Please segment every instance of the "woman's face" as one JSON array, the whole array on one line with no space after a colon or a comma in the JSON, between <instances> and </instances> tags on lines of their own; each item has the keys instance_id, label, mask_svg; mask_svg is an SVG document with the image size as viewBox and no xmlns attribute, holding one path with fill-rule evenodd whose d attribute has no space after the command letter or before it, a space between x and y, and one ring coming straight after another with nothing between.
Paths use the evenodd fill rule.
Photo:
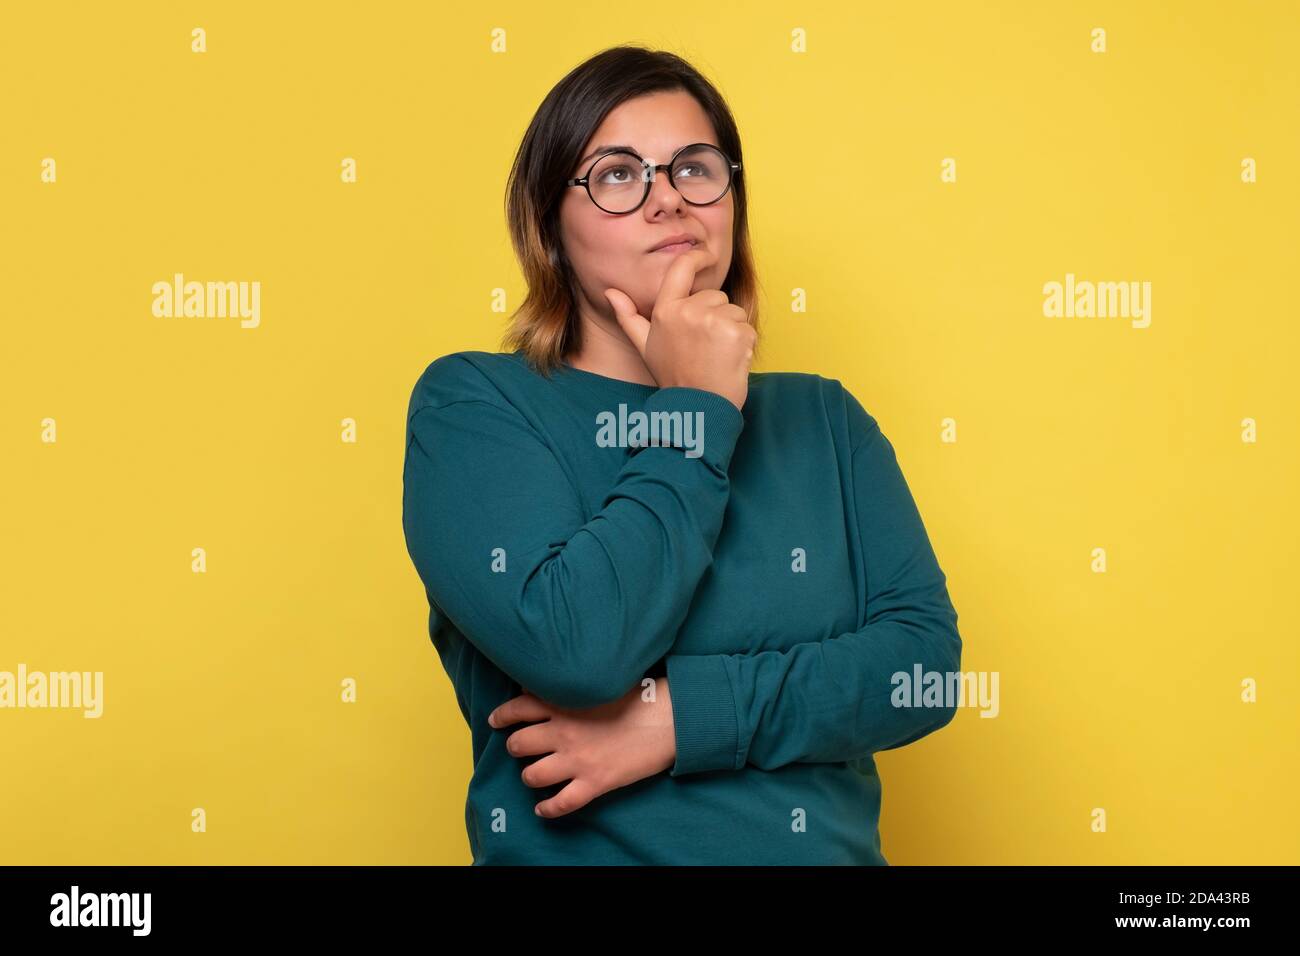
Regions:
<instances>
[{"instance_id":1,"label":"woman's face","mask_svg":"<svg viewBox=\"0 0 1300 956\"><path fill-rule=\"evenodd\" d=\"M613 215L598 208L582 187L569 187L559 209L561 238L588 310L614 323L613 313L603 290L616 287L631 298L644 318L650 319L659 289L668 269L679 253L649 250L664 239L682 232L693 236L717 255L717 262L697 273L690 292L720 288L728 273L732 251L734 190L710 206L689 205L672 186L666 170L660 170L643 205L632 213ZM594 160L587 156L605 145L627 145L648 161L666 164L680 147L698 142L719 146L711 122L695 98L682 90L649 94L626 101L610 112L583 150L583 158L569 174L575 179L584 176Z\"/></svg>"}]
</instances>

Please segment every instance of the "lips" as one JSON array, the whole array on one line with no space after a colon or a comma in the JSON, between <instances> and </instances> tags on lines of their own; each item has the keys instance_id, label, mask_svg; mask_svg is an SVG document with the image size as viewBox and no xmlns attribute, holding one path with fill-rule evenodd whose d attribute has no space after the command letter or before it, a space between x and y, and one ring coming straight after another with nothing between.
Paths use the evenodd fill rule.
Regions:
<instances>
[{"instance_id":1,"label":"lips","mask_svg":"<svg viewBox=\"0 0 1300 956\"><path fill-rule=\"evenodd\" d=\"M695 247L695 243L689 242L675 243L659 247L652 251L658 253L673 253L684 252Z\"/></svg>"},{"instance_id":2,"label":"lips","mask_svg":"<svg viewBox=\"0 0 1300 956\"><path fill-rule=\"evenodd\" d=\"M667 252L671 253L682 252L695 247L700 242L697 238L689 234L682 233L666 237L647 252Z\"/></svg>"}]
</instances>

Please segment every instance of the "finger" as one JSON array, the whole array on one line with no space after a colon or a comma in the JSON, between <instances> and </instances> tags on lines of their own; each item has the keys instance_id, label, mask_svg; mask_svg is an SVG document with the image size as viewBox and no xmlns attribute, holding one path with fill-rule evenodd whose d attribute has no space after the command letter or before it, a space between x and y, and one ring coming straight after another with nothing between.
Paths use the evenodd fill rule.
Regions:
<instances>
[{"instance_id":1,"label":"finger","mask_svg":"<svg viewBox=\"0 0 1300 956\"><path fill-rule=\"evenodd\" d=\"M697 272L717 262L717 253L705 246L698 246L693 249L675 256L663 280L656 301L656 306L667 301L686 298L690 293Z\"/></svg>"},{"instance_id":2,"label":"finger","mask_svg":"<svg viewBox=\"0 0 1300 956\"><path fill-rule=\"evenodd\" d=\"M523 757L554 753L558 747L550 720L514 731L508 735L505 742L507 752L516 757Z\"/></svg>"},{"instance_id":3,"label":"finger","mask_svg":"<svg viewBox=\"0 0 1300 956\"><path fill-rule=\"evenodd\" d=\"M717 309L728 306L730 303L727 294L721 290L715 289L703 289L689 297L690 301L701 307L712 309Z\"/></svg>"},{"instance_id":4,"label":"finger","mask_svg":"<svg viewBox=\"0 0 1300 956\"><path fill-rule=\"evenodd\" d=\"M614 310L616 320L640 354L644 356L650 325L647 319L639 314L636 306L626 294L617 289L607 289L604 294Z\"/></svg>"},{"instance_id":5,"label":"finger","mask_svg":"<svg viewBox=\"0 0 1300 956\"><path fill-rule=\"evenodd\" d=\"M538 804L535 809L538 815L547 818L553 818L570 813L584 806L598 795L594 787L580 779L575 779L566 787L553 797Z\"/></svg>"},{"instance_id":6,"label":"finger","mask_svg":"<svg viewBox=\"0 0 1300 956\"><path fill-rule=\"evenodd\" d=\"M561 754L553 753L528 765L521 773L521 778L527 786L535 788L552 786L574 778L575 772Z\"/></svg>"},{"instance_id":7,"label":"finger","mask_svg":"<svg viewBox=\"0 0 1300 956\"><path fill-rule=\"evenodd\" d=\"M525 694L513 698L500 705L488 715L488 725L499 728L523 721L533 721L549 719L550 711L544 701L534 695Z\"/></svg>"},{"instance_id":8,"label":"finger","mask_svg":"<svg viewBox=\"0 0 1300 956\"><path fill-rule=\"evenodd\" d=\"M736 304L729 304L718 310L718 313L734 320L742 324L749 324L749 312L744 308Z\"/></svg>"}]
</instances>

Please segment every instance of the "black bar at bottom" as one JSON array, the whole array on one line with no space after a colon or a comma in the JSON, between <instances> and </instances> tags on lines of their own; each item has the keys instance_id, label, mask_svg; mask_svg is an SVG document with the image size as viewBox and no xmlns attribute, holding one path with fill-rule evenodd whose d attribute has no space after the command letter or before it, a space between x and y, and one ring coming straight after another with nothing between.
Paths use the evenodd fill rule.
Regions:
<instances>
[{"instance_id":1,"label":"black bar at bottom","mask_svg":"<svg viewBox=\"0 0 1300 956\"><path fill-rule=\"evenodd\" d=\"M434 947L466 932L490 945L511 942L610 946L609 936L590 936L592 920L615 919L631 939L653 946L653 934L715 931L727 938L808 933L809 942L831 931L869 943L879 932L929 941L946 938L980 941L1038 937L1044 931L1067 936L1208 939L1227 944L1292 928L1289 882L1297 867L1090 867L672 868L296 867L12 867L0 869L0 918L6 938L75 936L78 943L155 939L198 942L370 940L423 933Z\"/></svg>"}]
</instances>

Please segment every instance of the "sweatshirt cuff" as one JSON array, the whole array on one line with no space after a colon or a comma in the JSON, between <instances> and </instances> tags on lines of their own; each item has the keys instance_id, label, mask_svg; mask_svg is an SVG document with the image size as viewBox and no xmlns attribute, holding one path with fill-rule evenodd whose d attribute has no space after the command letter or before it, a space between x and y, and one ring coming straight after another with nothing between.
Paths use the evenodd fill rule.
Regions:
<instances>
[{"instance_id":1,"label":"sweatshirt cuff","mask_svg":"<svg viewBox=\"0 0 1300 956\"><path fill-rule=\"evenodd\" d=\"M739 731L735 699L722 655L669 655L666 659L667 679L672 706L676 744L676 760L669 776L712 770L738 770Z\"/></svg>"},{"instance_id":2,"label":"sweatshirt cuff","mask_svg":"<svg viewBox=\"0 0 1300 956\"><path fill-rule=\"evenodd\" d=\"M646 398L642 406L645 413L681 413L682 419L679 424L674 420L664 429L671 435L691 436L691 444L686 449L688 457L700 457L714 468L724 472L728 469L737 441L745 425L743 414L731 401L717 393L697 388L676 386L658 389ZM687 414L691 416L689 422L684 419Z\"/></svg>"}]
</instances>

